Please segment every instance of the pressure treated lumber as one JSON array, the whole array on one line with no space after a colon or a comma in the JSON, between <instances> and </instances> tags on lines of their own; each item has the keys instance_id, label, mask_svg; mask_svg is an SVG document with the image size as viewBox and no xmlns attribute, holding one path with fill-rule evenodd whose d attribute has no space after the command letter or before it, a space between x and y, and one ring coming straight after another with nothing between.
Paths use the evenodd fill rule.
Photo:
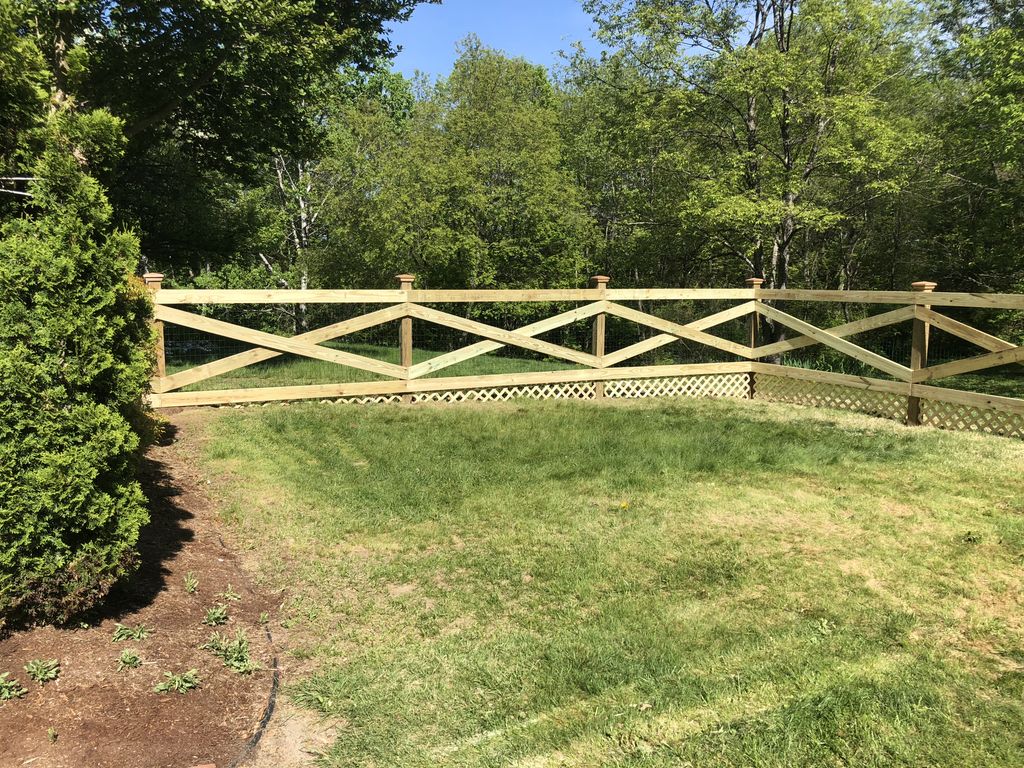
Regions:
<instances>
[{"instance_id":1,"label":"pressure treated lumber","mask_svg":"<svg viewBox=\"0 0 1024 768\"><path fill-rule=\"evenodd\" d=\"M729 341L713 335L636 310L610 302L607 307L608 313L660 330L668 334L693 341L722 350L741 357L749 359L752 353L748 347Z\"/></svg>"},{"instance_id":2,"label":"pressure treated lumber","mask_svg":"<svg viewBox=\"0 0 1024 768\"><path fill-rule=\"evenodd\" d=\"M840 338L844 338L860 333L888 326L914 318L916 309L912 306L908 306L875 315L862 319L830 328L824 331ZM761 359L821 343L817 340L806 336L801 336L761 346L754 349L755 358Z\"/></svg>"},{"instance_id":3,"label":"pressure treated lumber","mask_svg":"<svg viewBox=\"0 0 1024 768\"><path fill-rule=\"evenodd\" d=\"M149 403L155 408L318 399L519 386L628 379L663 378L749 372L751 363L745 361L730 363L719 363L535 372L414 380L362 382L316 385L167 393L149 395Z\"/></svg>"},{"instance_id":4,"label":"pressure treated lumber","mask_svg":"<svg viewBox=\"0 0 1024 768\"><path fill-rule=\"evenodd\" d=\"M292 338L287 338L264 332L245 328L226 322L163 306L155 306L154 318L205 332L222 336L276 351L314 358L396 378L407 378L407 369L402 367L354 354L319 346Z\"/></svg>"},{"instance_id":5,"label":"pressure treated lumber","mask_svg":"<svg viewBox=\"0 0 1024 768\"><path fill-rule=\"evenodd\" d=\"M435 357L413 366L410 370L409 378L415 379L473 358L502 348L507 344L489 340L475 343ZM524 336L535 336L579 320L591 317L603 311L605 304L601 302L595 302L516 329L514 333Z\"/></svg>"},{"instance_id":6,"label":"pressure treated lumber","mask_svg":"<svg viewBox=\"0 0 1024 768\"><path fill-rule=\"evenodd\" d=\"M281 352L259 348L233 355L168 376L154 379L152 386L154 392L167 392L205 380L244 367L281 356ZM292 337L292 339L317 344L334 339L404 317L407 311L404 304L400 304L336 323L302 334Z\"/></svg>"},{"instance_id":7,"label":"pressure treated lumber","mask_svg":"<svg viewBox=\"0 0 1024 768\"><path fill-rule=\"evenodd\" d=\"M902 380L910 381L910 369L904 366L843 339L773 307L759 302L758 311L763 315L845 354Z\"/></svg>"},{"instance_id":8,"label":"pressure treated lumber","mask_svg":"<svg viewBox=\"0 0 1024 768\"><path fill-rule=\"evenodd\" d=\"M603 366L611 366L658 348L679 341L679 336L668 333L662 333L605 355L602 360ZM733 319L739 318L754 312L755 305L753 301L749 301L683 325L682 327L695 331L704 331Z\"/></svg>"},{"instance_id":9,"label":"pressure treated lumber","mask_svg":"<svg viewBox=\"0 0 1024 768\"><path fill-rule=\"evenodd\" d=\"M546 342L514 332L508 331L441 311L413 304L409 308L409 312L412 317L470 333L508 345L516 346L592 367L598 367L600 361L593 355Z\"/></svg>"}]
</instances>

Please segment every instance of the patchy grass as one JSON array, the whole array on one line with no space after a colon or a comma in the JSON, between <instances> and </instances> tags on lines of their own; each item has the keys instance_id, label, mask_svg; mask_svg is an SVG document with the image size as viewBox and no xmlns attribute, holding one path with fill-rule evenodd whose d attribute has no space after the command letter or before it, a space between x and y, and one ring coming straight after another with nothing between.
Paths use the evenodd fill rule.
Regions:
<instances>
[{"instance_id":1,"label":"patchy grass","mask_svg":"<svg viewBox=\"0 0 1024 768\"><path fill-rule=\"evenodd\" d=\"M437 408L293 406L204 413L189 423L204 431L205 461L216 474L225 514L266 583L288 589L280 620L292 630L293 699L344 724L324 763L337 766L1024 766L1024 616L1021 581L1024 554L1024 445L1014 441L902 427L866 417L789 407L718 401L620 404L555 403Z\"/></svg>"}]
</instances>

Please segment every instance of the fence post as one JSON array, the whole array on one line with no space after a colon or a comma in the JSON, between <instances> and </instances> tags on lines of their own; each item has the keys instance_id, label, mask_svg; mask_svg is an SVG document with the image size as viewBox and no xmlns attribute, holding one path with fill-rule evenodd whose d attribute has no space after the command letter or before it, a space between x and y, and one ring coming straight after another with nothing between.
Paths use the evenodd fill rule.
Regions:
<instances>
[{"instance_id":1,"label":"fence post","mask_svg":"<svg viewBox=\"0 0 1024 768\"><path fill-rule=\"evenodd\" d=\"M760 314L754 310L749 317L748 326L748 331L749 341L751 349L755 349L759 346L760 338ZM755 299L756 299L761 285L766 281L762 278L752 277L745 280L747 287L753 290ZM748 374L748 399L753 400L756 394L755 379L756 374L752 372Z\"/></svg>"},{"instance_id":2,"label":"fence post","mask_svg":"<svg viewBox=\"0 0 1024 768\"><path fill-rule=\"evenodd\" d=\"M910 367L913 372L928 366L928 352L930 332L930 323L917 316L917 309L919 305L915 305L915 317L913 325ZM913 426L920 425L920 397L908 394L906 424ZM919 281L912 283L912 290L916 292L931 293L937 286L937 282ZM910 386L913 392L913 382Z\"/></svg>"},{"instance_id":3,"label":"fence post","mask_svg":"<svg viewBox=\"0 0 1024 768\"><path fill-rule=\"evenodd\" d=\"M400 365L407 368L413 366L413 342L412 317L406 316L400 320L399 346L400 350ZM395 276L399 283L399 289L407 293L412 290L415 276L410 274L399 274ZM404 393L401 397L401 402L407 404L412 402L412 396Z\"/></svg>"},{"instance_id":4,"label":"fence post","mask_svg":"<svg viewBox=\"0 0 1024 768\"><path fill-rule=\"evenodd\" d=\"M606 321L606 313L600 313L594 316L592 331L592 354L599 359L603 357L605 353ZM600 275L596 275L591 278L591 285L599 291L602 299L611 277ZM595 399L601 399L605 398L605 383L598 380L595 384Z\"/></svg>"},{"instance_id":5,"label":"fence post","mask_svg":"<svg viewBox=\"0 0 1024 768\"><path fill-rule=\"evenodd\" d=\"M160 378L166 377L166 368L164 334L164 325L162 321L154 320L152 324L155 332L155 375ZM164 277L163 273L147 272L142 277L146 287L152 295L161 289Z\"/></svg>"}]
</instances>

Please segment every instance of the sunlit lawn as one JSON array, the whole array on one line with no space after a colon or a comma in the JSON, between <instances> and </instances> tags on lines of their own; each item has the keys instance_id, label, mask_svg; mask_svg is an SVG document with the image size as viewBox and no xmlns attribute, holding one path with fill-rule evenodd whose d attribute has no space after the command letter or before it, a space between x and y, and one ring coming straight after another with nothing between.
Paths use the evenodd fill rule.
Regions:
<instances>
[{"instance_id":1,"label":"sunlit lawn","mask_svg":"<svg viewBox=\"0 0 1024 768\"><path fill-rule=\"evenodd\" d=\"M203 457L229 525L267 588L282 588L287 599L276 621L289 627L291 663L305 672L292 679L287 693L301 705L338 720L338 738L323 761L338 766L1024 766L1024 604L1024 444L1012 440L907 428L862 416L723 400L603 404L564 402L482 407L294 406L185 414L184 428L203 437Z\"/></svg>"}]
</instances>

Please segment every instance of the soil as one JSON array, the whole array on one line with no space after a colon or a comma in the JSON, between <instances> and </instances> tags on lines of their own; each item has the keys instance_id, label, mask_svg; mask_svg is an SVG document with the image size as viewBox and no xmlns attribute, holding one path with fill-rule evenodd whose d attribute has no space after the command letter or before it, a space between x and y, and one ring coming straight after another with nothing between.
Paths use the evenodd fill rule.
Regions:
<instances>
[{"instance_id":1,"label":"soil","mask_svg":"<svg viewBox=\"0 0 1024 768\"><path fill-rule=\"evenodd\" d=\"M268 599L256 593L236 556L226 547L214 509L202 492L204 482L184 450L175 444L173 430L166 441L148 452L144 473L153 518L140 537L141 569L107 600L102 612L88 618L88 626L73 628L42 627L16 633L0 641L0 673L8 672L29 690L23 698L0 703L0 767L69 768L189 768L202 765L229 768L248 758L251 744L267 709L276 669L276 654L260 613L271 610ZM199 649L215 629L202 623L207 608L222 601L229 607L230 622L216 629L232 636L239 628L247 631L252 656L262 667L249 677L237 674L206 650ZM196 668L203 685L185 695L153 691L166 672L180 673ZM23 668L30 659L59 659L60 677L42 687L29 679ZM132 626L143 623L154 631L146 640L115 643L111 639L117 622ZM136 669L117 672L117 658L124 648L136 648L144 663ZM200 583L195 595L185 591L185 575L192 571ZM217 596L230 586L242 599L227 601Z\"/></svg>"}]
</instances>

